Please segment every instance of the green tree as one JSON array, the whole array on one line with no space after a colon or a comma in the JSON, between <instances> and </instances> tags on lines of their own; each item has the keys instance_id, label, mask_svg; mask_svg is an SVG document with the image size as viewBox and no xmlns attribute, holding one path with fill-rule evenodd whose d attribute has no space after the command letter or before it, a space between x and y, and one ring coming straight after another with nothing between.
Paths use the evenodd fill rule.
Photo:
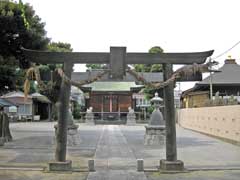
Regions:
<instances>
[{"instance_id":1,"label":"green tree","mask_svg":"<svg viewBox=\"0 0 240 180\"><path fill-rule=\"evenodd\" d=\"M138 64L134 65L134 67L135 71L140 72L161 72L162 70L162 65L160 64ZM151 53L155 54L162 53L165 51L159 46L155 46L151 48L150 48L148 52Z\"/></svg>"},{"instance_id":2,"label":"green tree","mask_svg":"<svg viewBox=\"0 0 240 180\"><path fill-rule=\"evenodd\" d=\"M41 22L39 16L35 15L35 12L32 7L28 4L22 4L21 0L19 3L9 1L1 1L0 4L0 76L1 74L0 83L1 85L0 90L0 94L4 93L8 91L15 90L19 88L22 89L24 70L18 67L25 68L29 67L29 63L24 57L21 51L21 47L23 47L31 49L42 50L46 49L50 39L46 37L46 32L44 29L45 24Z\"/></svg>"},{"instance_id":3,"label":"green tree","mask_svg":"<svg viewBox=\"0 0 240 180\"><path fill-rule=\"evenodd\" d=\"M105 69L106 67L106 65L102 64L86 64L86 67L89 69Z\"/></svg>"},{"instance_id":4,"label":"green tree","mask_svg":"<svg viewBox=\"0 0 240 180\"><path fill-rule=\"evenodd\" d=\"M44 29L44 23L41 23L41 19L36 15L32 7L27 4L23 4L20 0L19 3L8 1L0 1L0 86L0 95L8 91L19 89L22 89L23 82L24 76L24 71L18 67L29 68L29 63L24 57L21 51L21 47L32 49L46 49L49 40L46 36L46 32ZM5 123L0 123L0 129L5 131L7 135L7 140L12 140L11 135L9 129L9 121L6 114L1 112L0 116L1 121L5 121Z\"/></svg>"},{"instance_id":5,"label":"green tree","mask_svg":"<svg viewBox=\"0 0 240 180\"><path fill-rule=\"evenodd\" d=\"M50 44L49 42L47 49L48 47L48 51L55 52L71 52L74 50L71 48L71 44L62 42L51 42Z\"/></svg>"}]
</instances>

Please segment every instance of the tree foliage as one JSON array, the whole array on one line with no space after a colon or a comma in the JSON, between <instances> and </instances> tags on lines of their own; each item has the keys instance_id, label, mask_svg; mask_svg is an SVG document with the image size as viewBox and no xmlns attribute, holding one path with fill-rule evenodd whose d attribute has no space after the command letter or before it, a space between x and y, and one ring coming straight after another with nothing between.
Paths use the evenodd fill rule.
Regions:
<instances>
[{"instance_id":1,"label":"tree foliage","mask_svg":"<svg viewBox=\"0 0 240 180\"><path fill-rule=\"evenodd\" d=\"M52 42L48 45L47 49L48 47L48 51L55 52L72 52L73 49L71 48L71 44L62 42Z\"/></svg>"},{"instance_id":2,"label":"tree foliage","mask_svg":"<svg viewBox=\"0 0 240 180\"><path fill-rule=\"evenodd\" d=\"M162 70L162 65L160 64L138 64L134 65L134 67L135 71L140 72L161 72ZM151 48L150 48L148 52L151 53L157 54L158 53L162 53L165 51L159 46L155 46Z\"/></svg>"},{"instance_id":3,"label":"tree foliage","mask_svg":"<svg viewBox=\"0 0 240 180\"><path fill-rule=\"evenodd\" d=\"M89 69L105 69L106 67L106 65L102 64L86 64L86 67Z\"/></svg>"},{"instance_id":4,"label":"tree foliage","mask_svg":"<svg viewBox=\"0 0 240 180\"><path fill-rule=\"evenodd\" d=\"M4 93L8 91L15 90L19 88L22 89L24 70L18 67L25 68L29 67L29 63L24 57L21 52L21 47L38 50L42 50L46 49L50 39L46 37L46 32L44 29L45 24L41 22L39 16L35 15L35 12L32 7L28 4L22 4L21 1L19 3L8 1L1 1L0 4L0 71L1 75L0 82L1 85L0 90L0 94Z\"/></svg>"}]
</instances>

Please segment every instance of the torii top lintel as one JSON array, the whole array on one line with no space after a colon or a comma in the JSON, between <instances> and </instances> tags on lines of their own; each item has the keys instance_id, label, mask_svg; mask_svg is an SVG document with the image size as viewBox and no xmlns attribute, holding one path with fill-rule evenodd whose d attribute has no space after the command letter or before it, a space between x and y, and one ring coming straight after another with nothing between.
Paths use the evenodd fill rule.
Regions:
<instances>
[{"instance_id":1,"label":"torii top lintel","mask_svg":"<svg viewBox=\"0 0 240 180\"><path fill-rule=\"evenodd\" d=\"M38 51L26 49L23 48L23 52L26 57L29 61L34 62L45 64L49 64L69 62L75 64L83 64L87 63L92 64L92 63L99 64L110 64L111 58L124 58L126 64L161 64L165 63L174 64L189 64L198 63L200 64L205 62L207 57L211 56L213 54L213 50L209 51L200 52L180 53L163 53L159 54L143 53L136 53L132 52L128 53L126 51L126 47L110 47L110 52L58 52Z\"/></svg>"}]
</instances>

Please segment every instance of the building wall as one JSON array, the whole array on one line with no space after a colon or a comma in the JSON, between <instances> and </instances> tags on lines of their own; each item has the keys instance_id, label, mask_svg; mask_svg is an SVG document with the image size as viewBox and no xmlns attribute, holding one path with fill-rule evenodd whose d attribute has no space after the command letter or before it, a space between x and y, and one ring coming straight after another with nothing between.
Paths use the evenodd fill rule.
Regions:
<instances>
[{"instance_id":1,"label":"building wall","mask_svg":"<svg viewBox=\"0 0 240 180\"><path fill-rule=\"evenodd\" d=\"M208 96L209 96L206 92L205 94L201 94L189 95L184 98L183 103L184 103L183 108L187 108L200 107L204 107L206 102L209 98Z\"/></svg>"},{"instance_id":2,"label":"building wall","mask_svg":"<svg viewBox=\"0 0 240 180\"><path fill-rule=\"evenodd\" d=\"M18 107L18 115L30 115L31 117L32 113L32 104L20 104Z\"/></svg>"},{"instance_id":3,"label":"building wall","mask_svg":"<svg viewBox=\"0 0 240 180\"><path fill-rule=\"evenodd\" d=\"M213 107L191 108L178 110L178 121L179 123L182 127L190 129L204 133L222 138L236 142L240 144L240 105L236 105L232 106L223 106Z\"/></svg>"},{"instance_id":4,"label":"building wall","mask_svg":"<svg viewBox=\"0 0 240 180\"><path fill-rule=\"evenodd\" d=\"M8 98L4 98L11 102L18 105L18 109L17 114L20 115L26 115L31 116L32 114L32 99L28 98L25 101L24 97L6 97Z\"/></svg>"},{"instance_id":5,"label":"building wall","mask_svg":"<svg viewBox=\"0 0 240 180\"><path fill-rule=\"evenodd\" d=\"M128 112L128 108L131 107L132 107L132 94L130 93L126 94L122 94L118 93L112 94L107 93L105 94L91 93L90 96L90 106L93 107L93 111L96 112L102 112L100 111L107 112L119 112L117 111L124 112Z\"/></svg>"}]
</instances>

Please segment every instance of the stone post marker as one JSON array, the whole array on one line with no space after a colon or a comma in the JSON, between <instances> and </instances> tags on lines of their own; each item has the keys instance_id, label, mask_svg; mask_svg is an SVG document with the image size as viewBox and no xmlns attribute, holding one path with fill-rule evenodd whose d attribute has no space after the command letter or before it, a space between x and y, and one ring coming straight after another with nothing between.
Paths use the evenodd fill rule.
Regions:
<instances>
[{"instance_id":1,"label":"stone post marker","mask_svg":"<svg viewBox=\"0 0 240 180\"><path fill-rule=\"evenodd\" d=\"M161 145L165 144L165 123L163 119L163 116L160 110L159 110L161 103L163 100L158 95L158 93L155 93L155 97L151 99L151 103L152 101L154 104L154 108L155 108L151 115L150 121L149 121L148 125L145 126L146 130L144 140L144 145Z\"/></svg>"},{"instance_id":2,"label":"stone post marker","mask_svg":"<svg viewBox=\"0 0 240 180\"><path fill-rule=\"evenodd\" d=\"M129 111L127 115L127 125L136 125L136 116L134 110L134 108L133 110L130 106L128 109Z\"/></svg>"}]
</instances>

